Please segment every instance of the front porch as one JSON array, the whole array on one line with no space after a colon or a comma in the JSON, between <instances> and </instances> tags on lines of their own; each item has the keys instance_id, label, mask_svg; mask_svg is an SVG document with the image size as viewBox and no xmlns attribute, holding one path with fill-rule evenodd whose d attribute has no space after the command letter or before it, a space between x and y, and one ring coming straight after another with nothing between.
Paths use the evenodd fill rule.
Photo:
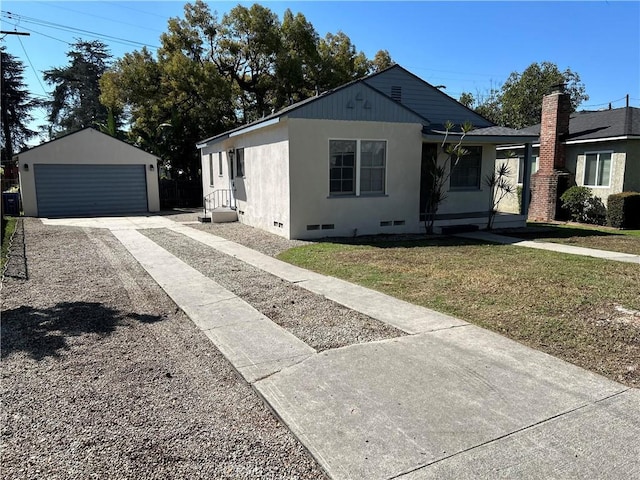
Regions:
<instances>
[{"instance_id":1,"label":"front porch","mask_svg":"<svg viewBox=\"0 0 640 480\"><path fill-rule=\"evenodd\" d=\"M449 214L437 214L434 223L434 233L443 233L443 229L447 229L447 227L459 227L468 226L472 229L486 230L489 218L488 211L483 212L473 212ZM502 212L497 212L493 221L493 229L518 228L522 228L526 227L526 218L524 215ZM425 232L426 228L423 223L421 226L421 232ZM424 222L424 216L421 220Z\"/></svg>"}]
</instances>

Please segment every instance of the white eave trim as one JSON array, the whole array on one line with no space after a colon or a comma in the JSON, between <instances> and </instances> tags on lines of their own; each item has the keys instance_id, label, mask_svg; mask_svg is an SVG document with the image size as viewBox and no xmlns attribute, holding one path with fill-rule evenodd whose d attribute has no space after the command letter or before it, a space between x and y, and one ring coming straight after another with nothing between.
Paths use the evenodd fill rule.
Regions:
<instances>
[{"instance_id":1,"label":"white eave trim","mask_svg":"<svg viewBox=\"0 0 640 480\"><path fill-rule=\"evenodd\" d=\"M463 144L491 144L495 145L500 144L507 144L513 142L521 142L532 141L538 137L536 136L525 136L527 135L517 136L489 135L474 135L470 133L464 137ZM434 132L437 133L422 134L423 141L440 142L444 139L446 132ZM449 132L446 136L453 141L458 141L463 134L459 132Z\"/></svg>"},{"instance_id":2,"label":"white eave trim","mask_svg":"<svg viewBox=\"0 0 640 480\"><path fill-rule=\"evenodd\" d=\"M640 139L638 136L634 136L624 135L626 136L610 137L594 139L576 140L571 140L564 142L567 145L579 144L590 143L602 142L615 141L623 140Z\"/></svg>"},{"instance_id":3,"label":"white eave trim","mask_svg":"<svg viewBox=\"0 0 640 480\"><path fill-rule=\"evenodd\" d=\"M277 117L272 119L252 125L230 133L228 135L222 134L214 139L209 140L211 141L196 144L196 149L202 149L222 141L225 139L233 137L253 131L269 126L279 123L281 117Z\"/></svg>"},{"instance_id":4,"label":"white eave trim","mask_svg":"<svg viewBox=\"0 0 640 480\"><path fill-rule=\"evenodd\" d=\"M229 134L229 138L237 136L269 126L279 123L281 117L275 117L275 118L249 126L245 128L236 131Z\"/></svg>"},{"instance_id":5,"label":"white eave trim","mask_svg":"<svg viewBox=\"0 0 640 480\"><path fill-rule=\"evenodd\" d=\"M629 140L640 140L640 136L634 135L624 135L626 136L608 137L593 139L571 140L562 143L568 145L572 145L594 143L608 142L612 141ZM517 149L524 148L524 145L520 144L521 145L501 146L496 148L496 150L502 150ZM531 144L535 148L540 146L539 142Z\"/></svg>"}]
</instances>

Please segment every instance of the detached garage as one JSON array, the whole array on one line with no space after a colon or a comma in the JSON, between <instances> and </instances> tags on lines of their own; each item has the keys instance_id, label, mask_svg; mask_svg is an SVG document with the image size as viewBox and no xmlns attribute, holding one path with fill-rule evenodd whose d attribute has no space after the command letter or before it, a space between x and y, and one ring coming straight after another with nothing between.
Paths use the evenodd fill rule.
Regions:
<instances>
[{"instance_id":1,"label":"detached garage","mask_svg":"<svg viewBox=\"0 0 640 480\"><path fill-rule=\"evenodd\" d=\"M20 172L20 183L24 213L28 216L49 217L134 214L159 211L158 159L154 156L90 127L59 138L21 153L17 156Z\"/></svg>"}]
</instances>

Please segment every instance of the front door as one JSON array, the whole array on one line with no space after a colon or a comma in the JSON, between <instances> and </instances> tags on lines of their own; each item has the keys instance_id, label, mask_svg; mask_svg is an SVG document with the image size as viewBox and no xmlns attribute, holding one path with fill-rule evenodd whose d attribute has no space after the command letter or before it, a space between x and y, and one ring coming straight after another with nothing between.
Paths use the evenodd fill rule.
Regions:
<instances>
[{"instance_id":1,"label":"front door","mask_svg":"<svg viewBox=\"0 0 640 480\"><path fill-rule=\"evenodd\" d=\"M422 147L421 164L419 208L420 216L420 221L425 221L425 209L432 181L429 164L432 164L433 160L437 154L438 145L434 143L423 143Z\"/></svg>"}]
</instances>

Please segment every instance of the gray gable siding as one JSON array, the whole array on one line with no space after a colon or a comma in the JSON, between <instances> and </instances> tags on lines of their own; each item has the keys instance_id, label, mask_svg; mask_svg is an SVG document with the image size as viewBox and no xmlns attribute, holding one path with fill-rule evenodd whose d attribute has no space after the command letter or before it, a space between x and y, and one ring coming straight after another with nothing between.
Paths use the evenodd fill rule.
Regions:
<instances>
[{"instance_id":1,"label":"gray gable siding","mask_svg":"<svg viewBox=\"0 0 640 480\"><path fill-rule=\"evenodd\" d=\"M406 123L415 123L426 124L425 120L409 110L371 88L361 82L356 82L354 84L338 90L287 113L287 117L294 118L321 119L355 121L372 121Z\"/></svg>"},{"instance_id":2,"label":"gray gable siding","mask_svg":"<svg viewBox=\"0 0 640 480\"><path fill-rule=\"evenodd\" d=\"M434 124L444 124L447 120L459 125L469 120L476 128L492 126L493 124L467 108L458 102L432 86L399 67L393 67L378 74L364 80L368 84L390 97L392 96L392 87L401 87L401 103L405 105Z\"/></svg>"}]
</instances>

